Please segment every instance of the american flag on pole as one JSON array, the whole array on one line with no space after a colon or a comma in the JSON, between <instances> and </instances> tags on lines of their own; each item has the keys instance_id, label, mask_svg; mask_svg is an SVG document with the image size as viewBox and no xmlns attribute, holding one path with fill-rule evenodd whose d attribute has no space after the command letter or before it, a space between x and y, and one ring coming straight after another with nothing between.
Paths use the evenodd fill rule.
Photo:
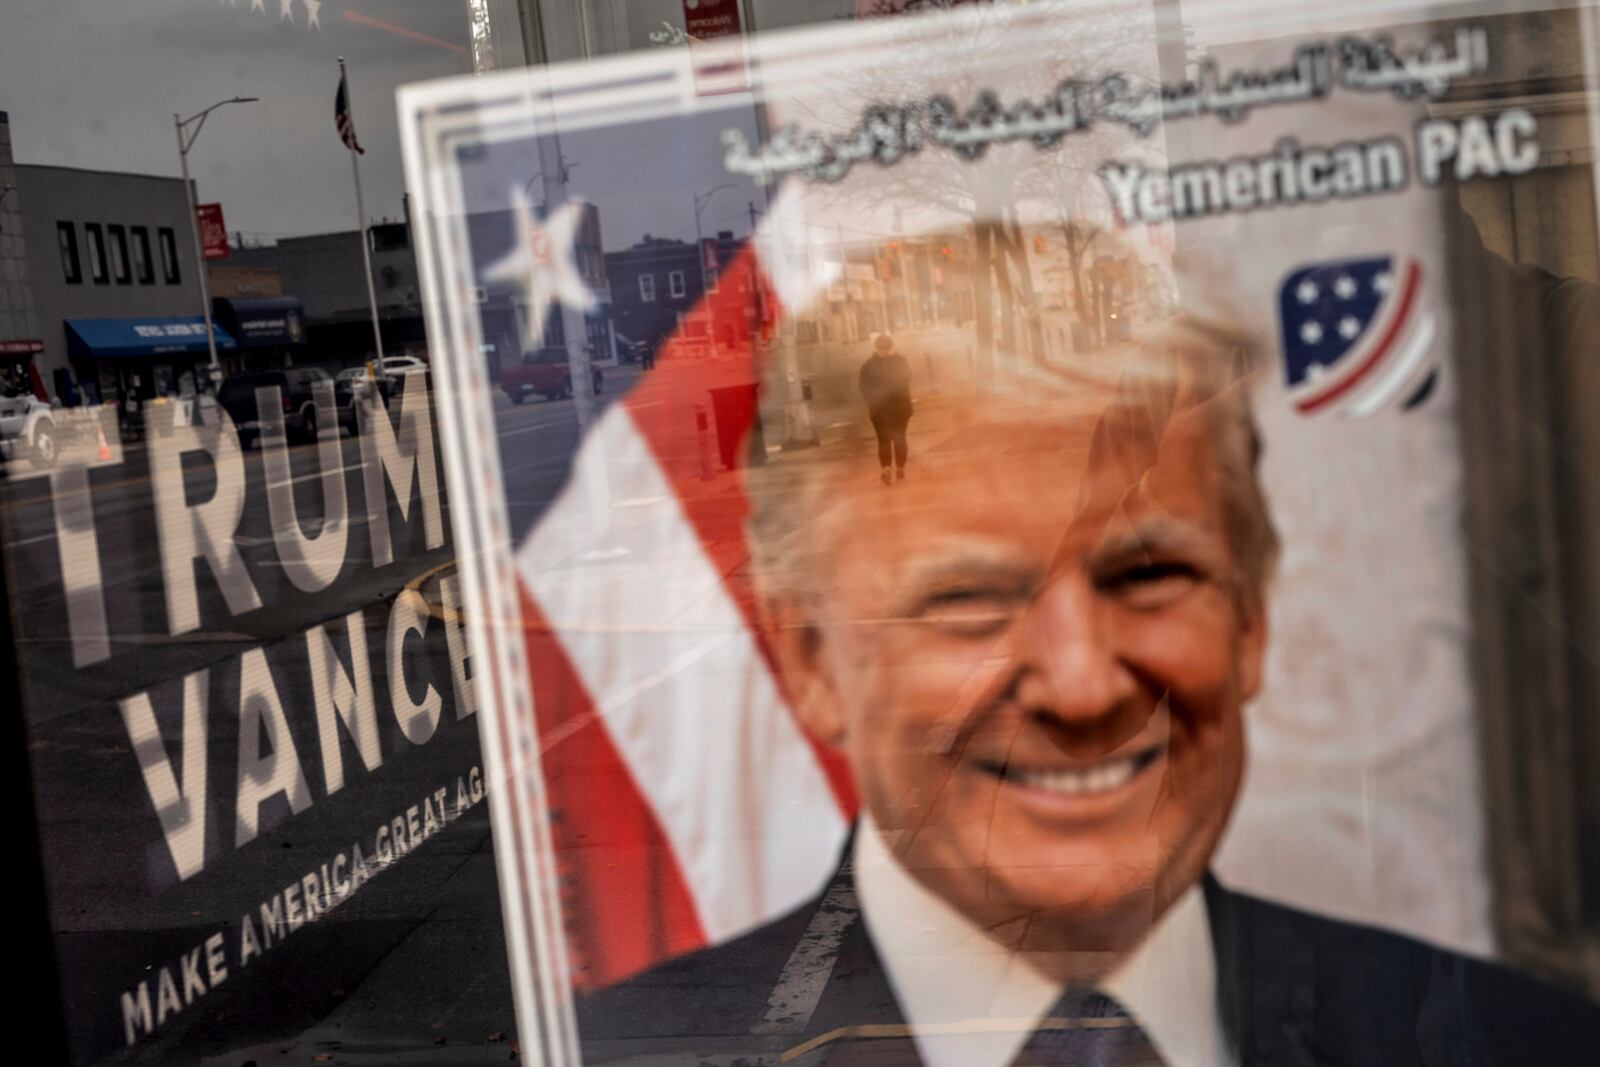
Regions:
<instances>
[{"instance_id":1,"label":"american flag on pole","mask_svg":"<svg viewBox=\"0 0 1600 1067\"><path fill-rule=\"evenodd\" d=\"M348 149L360 154L364 154L364 149L358 142L350 110L347 80L347 76L341 63L341 76L336 94L335 107L336 126L341 140Z\"/></svg>"}]
</instances>

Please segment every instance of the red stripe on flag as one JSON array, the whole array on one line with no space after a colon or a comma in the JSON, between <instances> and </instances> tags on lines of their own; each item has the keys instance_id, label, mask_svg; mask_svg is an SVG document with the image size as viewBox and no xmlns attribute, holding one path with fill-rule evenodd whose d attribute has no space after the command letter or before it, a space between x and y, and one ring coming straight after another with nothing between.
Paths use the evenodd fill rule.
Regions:
<instances>
[{"instance_id":1,"label":"red stripe on flag","mask_svg":"<svg viewBox=\"0 0 1600 1067\"><path fill-rule=\"evenodd\" d=\"M540 610L523 591L521 603L545 779L574 987L580 992L616 983L662 960L703 946L707 939L670 846L653 811L639 791L580 680Z\"/></svg>"},{"instance_id":2,"label":"red stripe on flag","mask_svg":"<svg viewBox=\"0 0 1600 1067\"><path fill-rule=\"evenodd\" d=\"M725 479L703 480L696 405L703 405L709 419L713 412L711 390L751 384L760 379L758 336L769 331L779 309L777 298L760 267L754 247L747 243L719 275L717 286L682 320L687 325L706 319L734 335L724 358L709 358L680 330L659 351L654 368L646 372L622 402L659 464L711 562L744 617L781 690L782 681L760 628L742 528L750 507L740 483L728 485ZM846 818L852 818L858 804L844 758L802 729ZM745 410L730 428L744 441L754 422L754 411ZM721 466L713 446L713 469Z\"/></svg>"}]
</instances>

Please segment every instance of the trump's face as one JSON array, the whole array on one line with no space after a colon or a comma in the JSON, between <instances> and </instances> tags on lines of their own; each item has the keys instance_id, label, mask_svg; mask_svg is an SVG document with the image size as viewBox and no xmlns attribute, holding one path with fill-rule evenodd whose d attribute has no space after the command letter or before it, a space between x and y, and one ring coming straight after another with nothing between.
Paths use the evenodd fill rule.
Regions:
<instances>
[{"instance_id":1,"label":"trump's face","mask_svg":"<svg viewBox=\"0 0 1600 1067\"><path fill-rule=\"evenodd\" d=\"M1138 463L1089 461L1088 442L1098 419L1092 404L1068 417L1031 421L974 413L956 439L927 458L921 478L891 491L840 487L844 502L818 532L832 566L810 608L780 611L779 655L802 714L814 731L843 748L862 799L893 850L920 880L980 924L996 926L1027 917L1044 947L1118 951L1204 872L1235 799L1245 757L1240 707L1257 688L1265 622L1256 597L1240 591L1240 567L1230 554L1206 419L1180 413Z\"/></svg>"}]
</instances>

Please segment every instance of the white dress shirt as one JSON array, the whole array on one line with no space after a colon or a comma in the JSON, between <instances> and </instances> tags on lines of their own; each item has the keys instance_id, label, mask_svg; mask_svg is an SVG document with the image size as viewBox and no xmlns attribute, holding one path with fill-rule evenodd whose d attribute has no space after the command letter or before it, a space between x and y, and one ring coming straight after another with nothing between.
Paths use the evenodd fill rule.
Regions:
<instances>
[{"instance_id":1,"label":"white dress shirt","mask_svg":"<svg viewBox=\"0 0 1600 1067\"><path fill-rule=\"evenodd\" d=\"M1029 954L1005 948L910 875L891 854L869 817L863 816L853 846L854 875L863 918L926 1067L1007 1067L1065 990L1027 962ZM1197 884L1179 898L1140 945L1097 984L1098 990L1116 999L1136 1021L1169 1067L1234 1067L1218 1014L1213 946L1203 894Z\"/></svg>"}]
</instances>

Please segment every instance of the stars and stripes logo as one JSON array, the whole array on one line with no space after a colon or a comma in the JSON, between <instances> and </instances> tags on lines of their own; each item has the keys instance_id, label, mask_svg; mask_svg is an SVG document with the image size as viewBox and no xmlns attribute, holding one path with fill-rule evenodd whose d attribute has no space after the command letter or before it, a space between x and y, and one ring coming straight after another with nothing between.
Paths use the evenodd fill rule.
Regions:
<instances>
[{"instance_id":1,"label":"stars and stripes logo","mask_svg":"<svg viewBox=\"0 0 1600 1067\"><path fill-rule=\"evenodd\" d=\"M365 151L358 142L350 109L346 74L342 72L336 95L335 106L336 124L340 138L347 148L363 155Z\"/></svg>"},{"instance_id":2,"label":"stars and stripes logo","mask_svg":"<svg viewBox=\"0 0 1600 1067\"><path fill-rule=\"evenodd\" d=\"M1438 370L1430 354L1438 326L1423 297L1424 273L1420 263L1387 255L1309 264L1290 273L1281 284L1278 301L1285 379L1295 410L1307 416L1336 411L1347 417L1368 417L1399 402L1404 411L1418 406L1432 390Z\"/></svg>"}]
</instances>

